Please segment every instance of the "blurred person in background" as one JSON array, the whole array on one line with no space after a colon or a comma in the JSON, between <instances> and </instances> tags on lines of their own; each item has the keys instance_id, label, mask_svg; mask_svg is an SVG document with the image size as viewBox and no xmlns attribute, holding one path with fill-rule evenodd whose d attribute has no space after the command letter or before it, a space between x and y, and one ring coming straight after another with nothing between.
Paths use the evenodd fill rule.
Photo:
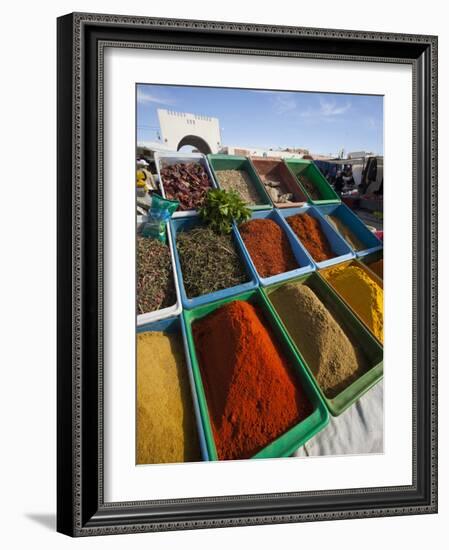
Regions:
<instances>
[{"instance_id":1,"label":"blurred person in background","mask_svg":"<svg viewBox=\"0 0 449 550\"><path fill-rule=\"evenodd\" d=\"M334 183L334 188L336 192L340 197L341 195L343 190L344 184L343 174L341 170L337 170L336 177Z\"/></svg>"}]
</instances>

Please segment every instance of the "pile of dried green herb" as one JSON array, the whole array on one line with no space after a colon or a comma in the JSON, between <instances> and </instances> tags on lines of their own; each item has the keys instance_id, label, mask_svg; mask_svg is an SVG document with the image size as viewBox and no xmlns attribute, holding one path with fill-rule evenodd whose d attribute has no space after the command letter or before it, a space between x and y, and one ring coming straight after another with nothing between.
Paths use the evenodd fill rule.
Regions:
<instances>
[{"instance_id":1,"label":"pile of dried green herb","mask_svg":"<svg viewBox=\"0 0 449 550\"><path fill-rule=\"evenodd\" d=\"M168 307L174 304L176 300L173 272L169 247L165 244L153 238L146 238L139 235L137 239L137 310L138 314L148 313L163 308Z\"/></svg>"},{"instance_id":2,"label":"pile of dried green herb","mask_svg":"<svg viewBox=\"0 0 449 550\"><path fill-rule=\"evenodd\" d=\"M210 227L197 227L189 231L181 232L177 235L177 247L180 259L185 290L188 297L192 298L241 284L249 280L239 257L231 235L218 235Z\"/></svg>"}]
</instances>

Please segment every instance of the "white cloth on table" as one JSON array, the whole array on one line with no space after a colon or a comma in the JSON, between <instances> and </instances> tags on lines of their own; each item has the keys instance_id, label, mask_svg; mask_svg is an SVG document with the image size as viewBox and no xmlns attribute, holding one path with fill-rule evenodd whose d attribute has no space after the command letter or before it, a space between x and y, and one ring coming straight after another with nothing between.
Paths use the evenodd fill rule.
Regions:
<instances>
[{"instance_id":1,"label":"white cloth on table","mask_svg":"<svg viewBox=\"0 0 449 550\"><path fill-rule=\"evenodd\" d=\"M314 437L296 451L292 456L311 456L383 453L383 381L381 381L338 417L330 417L329 424Z\"/></svg>"}]
</instances>

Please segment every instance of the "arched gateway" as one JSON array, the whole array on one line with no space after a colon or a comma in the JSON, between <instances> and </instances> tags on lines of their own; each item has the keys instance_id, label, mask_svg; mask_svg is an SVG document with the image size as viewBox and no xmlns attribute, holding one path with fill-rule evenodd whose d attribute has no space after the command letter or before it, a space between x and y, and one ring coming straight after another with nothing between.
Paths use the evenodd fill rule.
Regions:
<instances>
[{"instance_id":1,"label":"arched gateway","mask_svg":"<svg viewBox=\"0 0 449 550\"><path fill-rule=\"evenodd\" d=\"M217 118L189 113L178 112L164 109L157 109L158 115L162 142L170 149L178 152L180 148L186 145L190 145L205 154L216 153L221 149L221 138L219 122Z\"/></svg>"},{"instance_id":2,"label":"arched gateway","mask_svg":"<svg viewBox=\"0 0 449 550\"><path fill-rule=\"evenodd\" d=\"M210 147L206 141L200 137L195 135L188 135L181 139L178 145L177 149L178 151L184 146L188 145L193 147L199 151L204 154L209 154L213 152Z\"/></svg>"}]
</instances>

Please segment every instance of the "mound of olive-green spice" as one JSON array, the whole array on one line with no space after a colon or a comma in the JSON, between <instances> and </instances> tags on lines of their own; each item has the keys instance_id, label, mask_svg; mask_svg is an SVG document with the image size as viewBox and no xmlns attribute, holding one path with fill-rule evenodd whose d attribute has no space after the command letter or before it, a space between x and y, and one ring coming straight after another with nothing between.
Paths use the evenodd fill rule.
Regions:
<instances>
[{"instance_id":1,"label":"mound of olive-green spice","mask_svg":"<svg viewBox=\"0 0 449 550\"><path fill-rule=\"evenodd\" d=\"M270 299L320 386L327 397L331 399L348 386L366 370L366 361L360 350L356 348L332 315L311 288L301 283L289 283L282 286L270 294Z\"/></svg>"},{"instance_id":2,"label":"mound of olive-green spice","mask_svg":"<svg viewBox=\"0 0 449 550\"><path fill-rule=\"evenodd\" d=\"M188 297L192 298L235 286L247 282L248 278L236 249L231 235L220 235L207 227L197 227L188 231L178 233L176 238L185 289Z\"/></svg>"}]
</instances>

